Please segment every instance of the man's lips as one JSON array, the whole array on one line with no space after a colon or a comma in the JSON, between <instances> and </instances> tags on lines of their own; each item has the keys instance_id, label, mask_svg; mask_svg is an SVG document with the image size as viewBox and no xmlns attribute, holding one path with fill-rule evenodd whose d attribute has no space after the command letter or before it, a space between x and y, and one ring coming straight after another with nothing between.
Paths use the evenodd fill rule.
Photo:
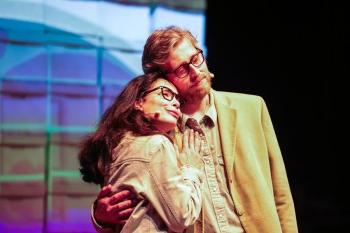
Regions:
<instances>
[{"instance_id":1,"label":"man's lips","mask_svg":"<svg viewBox=\"0 0 350 233\"><path fill-rule=\"evenodd\" d=\"M206 77L202 77L202 78L195 82L192 86L192 87L199 86L199 85L205 78Z\"/></svg>"}]
</instances>

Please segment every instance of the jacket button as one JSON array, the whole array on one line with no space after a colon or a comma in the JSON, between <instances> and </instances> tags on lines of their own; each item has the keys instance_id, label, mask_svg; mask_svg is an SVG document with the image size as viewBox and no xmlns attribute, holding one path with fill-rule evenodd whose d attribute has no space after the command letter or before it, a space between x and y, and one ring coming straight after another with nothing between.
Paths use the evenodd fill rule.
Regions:
<instances>
[{"instance_id":1,"label":"jacket button","mask_svg":"<svg viewBox=\"0 0 350 233\"><path fill-rule=\"evenodd\" d=\"M243 211L237 209L237 214L238 216L242 216L243 215Z\"/></svg>"}]
</instances>

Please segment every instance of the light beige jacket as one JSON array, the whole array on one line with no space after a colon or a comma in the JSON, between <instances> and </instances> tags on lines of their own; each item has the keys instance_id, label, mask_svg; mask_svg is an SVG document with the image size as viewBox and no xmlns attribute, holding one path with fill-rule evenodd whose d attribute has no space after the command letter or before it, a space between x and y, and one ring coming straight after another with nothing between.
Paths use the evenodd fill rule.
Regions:
<instances>
[{"instance_id":1,"label":"light beige jacket","mask_svg":"<svg viewBox=\"0 0 350 233\"><path fill-rule=\"evenodd\" d=\"M162 232L182 232L196 221L199 216L202 204L201 189L201 181L204 175L203 171L190 166L177 167L177 159L178 153L175 151L174 146L169 139L162 135L144 136L135 137L131 133L127 133L122 140L114 150L112 161L105 171L105 184L112 184L112 191L116 192L128 189L137 194L140 201L137 205L125 224L122 229L115 228L113 232L120 232L124 233L133 232L145 233Z\"/></svg>"},{"instance_id":2,"label":"light beige jacket","mask_svg":"<svg viewBox=\"0 0 350 233\"><path fill-rule=\"evenodd\" d=\"M218 124L230 193L243 227L246 233L298 233L294 205L282 156L268 111L264 101L261 97L250 95L235 93L213 91L212 89L218 117ZM198 233L196 227L190 227L187 232L194 232Z\"/></svg>"}]
</instances>

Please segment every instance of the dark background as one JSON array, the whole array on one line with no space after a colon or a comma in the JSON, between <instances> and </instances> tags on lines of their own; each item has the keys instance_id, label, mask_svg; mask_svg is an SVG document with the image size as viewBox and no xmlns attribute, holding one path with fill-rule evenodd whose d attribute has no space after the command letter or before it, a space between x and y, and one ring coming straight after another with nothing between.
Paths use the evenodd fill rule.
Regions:
<instances>
[{"instance_id":1,"label":"dark background","mask_svg":"<svg viewBox=\"0 0 350 233\"><path fill-rule=\"evenodd\" d=\"M347 199L350 198L348 175L350 168L347 158L350 154L347 148L349 143L345 112L349 110L349 105L346 101L346 90L345 79L349 78L348 65L345 61L345 43L348 33L348 25L345 25L345 6L331 1L240 1L226 2L209 0L207 4L206 43L208 50L208 66L215 75L213 87L218 90L231 91L260 95L267 103L284 158L295 204L300 233L341 232L350 232L350 210Z\"/></svg>"}]
</instances>

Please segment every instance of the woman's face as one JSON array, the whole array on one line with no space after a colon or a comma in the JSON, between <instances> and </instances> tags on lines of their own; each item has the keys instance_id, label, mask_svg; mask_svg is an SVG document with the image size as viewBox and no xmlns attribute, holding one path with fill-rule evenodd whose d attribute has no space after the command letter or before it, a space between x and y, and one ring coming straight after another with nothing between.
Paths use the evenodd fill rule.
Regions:
<instances>
[{"instance_id":1,"label":"woman's face","mask_svg":"<svg viewBox=\"0 0 350 233\"><path fill-rule=\"evenodd\" d=\"M169 131L174 129L179 118L181 113L179 108L180 104L178 98L178 94L177 90L173 84L168 81L164 79L157 79L148 89L144 94L143 98L135 103L135 108L143 112L146 117L151 120L153 125L160 131L165 133Z\"/></svg>"}]
</instances>

